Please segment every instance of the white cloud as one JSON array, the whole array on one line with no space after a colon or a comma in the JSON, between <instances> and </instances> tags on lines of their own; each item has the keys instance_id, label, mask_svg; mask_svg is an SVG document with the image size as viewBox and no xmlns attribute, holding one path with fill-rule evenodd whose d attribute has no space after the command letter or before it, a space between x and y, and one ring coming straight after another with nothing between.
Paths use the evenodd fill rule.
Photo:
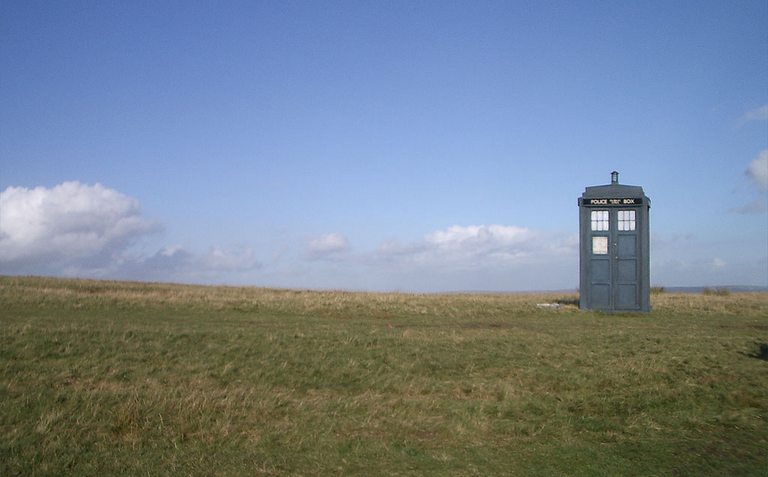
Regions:
<instances>
[{"instance_id":1,"label":"white cloud","mask_svg":"<svg viewBox=\"0 0 768 477\"><path fill-rule=\"evenodd\" d=\"M215 279L223 274L236 273L257 269L261 267L252 249L212 247L203 253L195 253L178 246L164 247L152 255L132 255L130 249L138 240L160 229L158 224L143 217L137 200L100 184L88 185L77 182L66 182L51 188L39 187L34 188L10 187L0 194L0 269L8 273L40 274L97 277L194 281Z\"/></svg>"},{"instance_id":2,"label":"white cloud","mask_svg":"<svg viewBox=\"0 0 768 477\"><path fill-rule=\"evenodd\" d=\"M201 256L201 267L206 270L213 271L246 271L261 267L261 265L256 259L252 248L233 249L226 249L219 247L211 247L206 254Z\"/></svg>"},{"instance_id":3,"label":"white cloud","mask_svg":"<svg viewBox=\"0 0 768 477\"><path fill-rule=\"evenodd\" d=\"M750 111L744 114L743 121L757 121L768 120L768 105L765 105Z\"/></svg>"},{"instance_id":4,"label":"white cloud","mask_svg":"<svg viewBox=\"0 0 768 477\"><path fill-rule=\"evenodd\" d=\"M402 276L406 284L418 289L458 290L533 289L550 286L552 275L564 275L561 286L568 287L578 280L576 264L578 256L578 237L574 234L537 231L522 227L507 225L475 225L463 226L456 225L427 234L421 241L405 244L394 241L383 243L375 253L375 262L382 268Z\"/></svg>"},{"instance_id":5,"label":"white cloud","mask_svg":"<svg viewBox=\"0 0 768 477\"><path fill-rule=\"evenodd\" d=\"M308 258L315 260L317 259L332 258L344 252L348 251L349 247L349 242L343 235L336 233L329 233L309 240L306 249L306 254Z\"/></svg>"},{"instance_id":6,"label":"white cloud","mask_svg":"<svg viewBox=\"0 0 768 477\"><path fill-rule=\"evenodd\" d=\"M121 273L130 278L144 279L149 278L155 279L160 278L172 278L181 273L187 273L194 267L195 255L180 246L168 246L157 251L154 255L126 260L120 266Z\"/></svg>"},{"instance_id":7,"label":"white cloud","mask_svg":"<svg viewBox=\"0 0 768 477\"><path fill-rule=\"evenodd\" d=\"M408 245L400 248L400 252L408 250L415 254L428 254L440 256L443 260L448 259L453 261L485 259L483 258L506 259L521 258L529 255L544 244L536 241L538 234L529 229L515 226L499 225L475 225L463 226L455 225L446 229L435 231L426 235L422 243ZM383 253L393 252L385 247L379 249Z\"/></svg>"},{"instance_id":8,"label":"white cloud","mask_svg":"<svg viewBox=\"0 0 768 477\"><path fill-rule=\"evenodd\" d=\"M138 201L121 193L98 184L88 185L77 182L66 182L52 188L38 187L31 189L20 187L9 187L0 194L0 262L7 271L26 270L37 272L75 266L81 264L99 268L113 255L123 250L141 237L158 230L158 225L142 217Z\"/></svg>"},{"instance_id":9,"label":"white cloud","mask_svg":"<svg viewBox=\"0 0 768 477\"><path fill-rule=\"evenodd\" d=\"M374 290L436 291L570 289L578 287L578 234L538 230L512 225L482 225L456 225L432 231L417 240L405 241L395 238L382 242L373 250L353 250L346 238L338 233L331 233L306 240L302 261L296 262L289 259L271 263L262 275L283 286L319 288L340 288Z\"/></svg>"},{"instance_id":10,"label":"white cloud","mask_svg":"<svg viewBox=\"0 0 768 477\"><path fill-rule=\"evenodd\" d=\"M528 229L514 226L492 225L481 225L459 226L455 225L445 230L437 231L432 233L427 236L427 241L442 245L449 244L458 244L470 241L477 243L490 243L494 242L503 243L509 243L518 242L530 235Z\"/></svg>"},{"instance_id":11,"label":"white cloud","mask_svg":"<svg viewBox=\"0 0 768 477\"><path fill-rule=\"evenodd\" d=\"M533 235L528 229L514 226L492 225L481 225L459 226L455 225L444 230L435 231L425 237L426 242L435 245L438 249L447 250L459 250L485 252L492 250L508 250L513 249L531 239Z\"/></svg>"},{"instance_id":12,"label":"white cloud","mask_svg":"<svg viewBox=\"0 0 768 477\"><path fill-rule=\"evenodd\" d=\"M763 149L758 155L749 165L746 171L747 176L753 181L754 181L761 190L768 190L768 149Z\"/></svg>"},{"instance_id":13,"label":"white cloud","mask_svg":"<svg viewBox=\"0 0 768 477\"><path fill-rule=\"evenodd\" d=\"M728 264L725 260L716 257L712 260L711 264L713 268L718 269L726 267Z\"/></svg>"},{"instance_id":14,"label":"white cloud","mask_svg":"<svg viewBox=\"0 0 768 477\"><path fill-rule=\"evenodd\" d=\"M216 277L222 273L238 272L245 272L261 268L261 263L255 258L253 250L248 248L229 250L219 247L212 247L205 253L194 253L180 246L169 246L161 249L149 257L142 257L124 260L115 270L115 274L126 278L192 281L208 280Z\"/></svg>"}]
</instances>

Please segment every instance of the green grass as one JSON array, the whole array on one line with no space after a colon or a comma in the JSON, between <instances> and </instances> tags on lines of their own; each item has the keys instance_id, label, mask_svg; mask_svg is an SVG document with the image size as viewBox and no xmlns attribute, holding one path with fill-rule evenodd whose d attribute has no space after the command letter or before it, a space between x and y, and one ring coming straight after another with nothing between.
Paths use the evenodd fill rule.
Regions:
<instances>
[{"instance_id":1,"label":"green grass","mask_svg":"<svg viewBox=\"0 0 768 477\"><path fill-rule=\"evenodd\" d=\"M654 294L651 314L603 314L576 310L576 295L424 295L322 292L0 277L0 475L543 475L639 475L764 475L768 465L768 362L758 358L759 343L768 343L768 294L692 295ZM561 302L559 309L537 309L541 302Z\"/></svg>"}]
</instances>

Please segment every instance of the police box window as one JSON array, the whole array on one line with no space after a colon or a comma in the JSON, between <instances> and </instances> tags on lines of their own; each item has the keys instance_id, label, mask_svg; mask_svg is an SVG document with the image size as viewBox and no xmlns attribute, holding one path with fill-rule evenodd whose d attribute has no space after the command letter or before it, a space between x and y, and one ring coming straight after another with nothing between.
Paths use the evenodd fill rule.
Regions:
<instances>
[{"instance_id":1,"label":"police box window","mask_svg":"<svg viewBox=\"0 0 768 477\"><path fill-rule=\"evenodd\" d=\"M629 210L625 211L618 211L618 231L632 231L636 230L636 215L634 210Z\"/></svg>"},{"instance_id":2,"label":"police box window","mask_svg":"<svg viewBox=\"0 0 768 477\"><path fill-rule=\"evenodd\" d=\"M608 237L604 236L592 236L592 253L596 255L604 255L608 254Z\"/></svg>"},{"instance_id":3,"label":"police box window","mask_svg":"<svg viewBox=\"0 0 768 477\"><path fill-rule=\"evenodd\" d=\"M609 230L609 211L591 211L591 231L605 231Z\"/></svg>"}]
</instances>

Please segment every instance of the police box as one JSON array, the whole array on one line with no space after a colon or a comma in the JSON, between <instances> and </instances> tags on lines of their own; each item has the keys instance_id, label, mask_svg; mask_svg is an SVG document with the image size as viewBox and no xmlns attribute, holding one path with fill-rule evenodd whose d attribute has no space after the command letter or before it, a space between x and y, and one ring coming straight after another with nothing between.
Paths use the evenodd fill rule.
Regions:
<instances>
[{"instance_id":1,"label":"police box","mask_svg":"<svg viewBox=\"0 0 768 477\"><path fill-rule=\"evenodd\" d=\"M578 201L580 216L580 308L610 311L650 311L649 246L649 216L650 200L644 193L642 187L619 184L618 171L611 172L611 184L587 187Z\"/></svg>"}]
</instances>

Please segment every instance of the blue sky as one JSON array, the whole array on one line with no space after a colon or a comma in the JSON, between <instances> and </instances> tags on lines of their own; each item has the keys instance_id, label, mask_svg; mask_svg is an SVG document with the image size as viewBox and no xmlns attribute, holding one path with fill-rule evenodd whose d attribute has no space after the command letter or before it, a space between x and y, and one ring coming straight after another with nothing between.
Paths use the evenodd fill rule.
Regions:
<instances>
[{"instance_id":1,"label":"blue sky","mask_svg":"<svg viewBox=\"0 0 768 477\"><path fill-rule=\"evenodd\" d=\"M768 4L764 1L717 2L329 1L40 2L7 0L0 9L0 273L321 288L418 291L575 289L578 283L578 198L586 186L608 183L612 169L620 171L622 183L642 185L651 200L651 282L666 286L768 285Z\"/></svg>"}]
</instances>

